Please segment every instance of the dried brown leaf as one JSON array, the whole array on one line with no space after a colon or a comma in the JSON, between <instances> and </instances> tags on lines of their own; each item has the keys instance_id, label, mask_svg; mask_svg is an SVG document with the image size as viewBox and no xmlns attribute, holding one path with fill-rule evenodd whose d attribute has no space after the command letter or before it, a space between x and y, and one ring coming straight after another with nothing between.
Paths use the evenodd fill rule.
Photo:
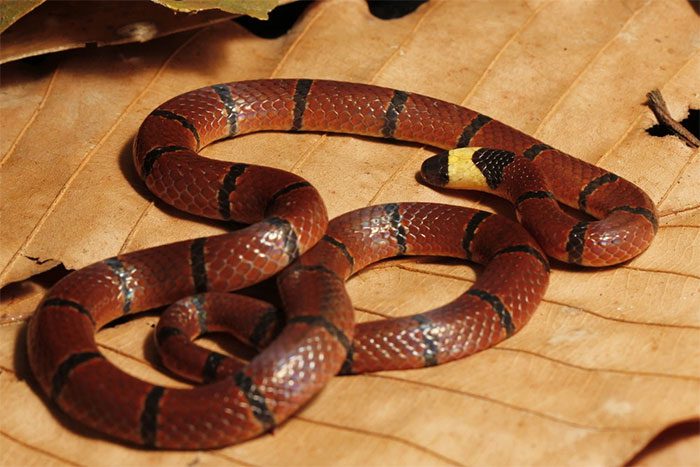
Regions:
<instances>
[{"instance_id":1,"label":"dried brown leaf","mask_svg":"<svg viewBox=\"0 0 700 467\"><path fill-rule=\"evenodd\" d=\"M700 106L698 18L684 0L629 0L625 2L430 2L404 18L384 22L370 15L363 0L314 3L288 35L275 40L259 40L231 21L145 44L88 50L58 59L46 69L20 62L4 67L0 108L2 192L1 283L19 281L59 263L73 269L116 253L221 231L219 226L176 213L153 199L138 180L130 163L130 143L141 121L155 106L173 95L211 83L253 78L286 77L328 78L374 83L419 92L473 107L638 183L657 202L661 216L658 237L646 253L622 267L593 271L556 267L544 302L525 330L496 348L455 363L429 369L335 379L306 409L271 435L235 447L207 453L158 453L135 450L89 435L50 410L27 385L20 325L1 327L2 455L1 460L99 465L112 463L261 464L622 464L667 426L700 416L700 206L698 154L674 137L656 138L643 131L656 122L643 103L649 89L661 88L673 116ZM430 149L336 135L267 133L247 136L204 149L204 155L294 170L319 188L333 216L371 203L407 200L440 201L511 212L505 204L481 194L438 193L416 182L415 172ZM358 275L348 284L361 321L421 311L462 292L475 277L469 266L400 261L386 263ZM152 368L151 326L155 318L147 316L98 333L98 340L108 357L133 374L164 384L180 384ZM25 316L36 294L3 305L4 320Z\"/></svg>"},{"instance_id":2,"label":"dried brown leaf","mask_svg":"<svg viewBox=\"0 0 700 467\"><path fill-rule=\"evenodd\" d=\"M3 0L0 4L0 34L21 18L43 3L46 0Z\"/></svg>"},{"instance_id":3,"label":"dried brown leaf","mask_svg":"<svg viewBox=\"0 0 700 467\"><path fill-rule=\"evenodd\" d=\"M230 13L219 10L202 11L196 14L179 13L148 1L102 1L96 2L74 1L50 1L42 4L33 11L22 18L2 33L2 46L0 50L0 64L28 57L78 48L123 44L133 42L144 42L163 36L200 27L214 23L228 20L232 17Z\"/></svg>"},{"instance_id":4,"label":"dried brown leaf","mask_svg":"<svg viewBox=\"0 0 700 467\"><path fill-rule=\"evenodd\" d=\"M161 4L177 11L189 12L216 9L234 14L243 14L252 16L262 19L267 19L267 15L281 0L180 0L151 0L157 3Z\"/></svg>"}]
</instances>

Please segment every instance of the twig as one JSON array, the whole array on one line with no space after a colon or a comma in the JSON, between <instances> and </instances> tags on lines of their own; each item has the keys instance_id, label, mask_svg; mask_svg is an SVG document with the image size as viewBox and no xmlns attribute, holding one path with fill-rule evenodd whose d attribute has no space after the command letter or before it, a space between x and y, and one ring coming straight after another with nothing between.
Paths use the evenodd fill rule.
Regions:
<instances>
[{"instance_id":1,"label":"twig","mask_svg":"<svg viewBox=\"0 0 700 467\"><path fill-rule=\"evenodd\" d=\"M672 118L663 97L658 89L655 89L648 93L647 94L647 101L646 103L655 115L660 124L666 127L675 134L689 146L693 148L697 148L700 147L700 140L681 124Z\"/></svg>"}]
</instances>

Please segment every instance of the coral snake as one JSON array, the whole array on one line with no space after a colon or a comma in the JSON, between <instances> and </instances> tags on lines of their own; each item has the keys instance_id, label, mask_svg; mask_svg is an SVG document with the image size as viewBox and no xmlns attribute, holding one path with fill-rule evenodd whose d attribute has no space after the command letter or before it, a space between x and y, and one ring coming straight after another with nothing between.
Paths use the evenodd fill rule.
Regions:
<instances>
[{"instance_id":1,"label":"coral snake","mask_svg":"<svg viewBox=\"0 0 700 467\"><path fill-rule=\"evenodd\" d=\"M118 255L69 274L50 290L28 324L28 359L39 386L63 412L95 430L127 442L157 448L193 449L221 447L252 438L281 423L314 396L334 374L423 367L450 361L494 345L522 327L539 304L548 283L549 265L545 255L578 265L601 266L624 262L648 248L658 226L654 205L646 194L625 179L565 154L533 138L473 110L422 95L370 85L307 79L274 79L214 85L176 96L149 114L135 137L133 155L138 173L152 192L176 208L198 215L251 224L237 231ZM342 215L328 224L325 207L317 190L299 176L277 169L203 158L196 152L212 141L261 130L336 132L415 142L447 150L422 164L423 179L437 186L486 190L513 202L522 226L500 216L462 207L425 203L400 203L372 206ZM486 265L471 288L452 302L421 314L354 325L353 308L344 286L345 279L372 262L399 255L441 255L471 260ZM171 304L155 333L164 364L186 377L207 383L190 389L167 388L141 381L116 367L97 350L95 331L124 315ZM191 339L206 331L228 330L261 351L245 364L204 349L185 351ZM227 293L280 273L277 280L285 316L264 302ZM574 207L599 220L579 220L562 211L558 203Z\"/></svg>"}]
</instances>

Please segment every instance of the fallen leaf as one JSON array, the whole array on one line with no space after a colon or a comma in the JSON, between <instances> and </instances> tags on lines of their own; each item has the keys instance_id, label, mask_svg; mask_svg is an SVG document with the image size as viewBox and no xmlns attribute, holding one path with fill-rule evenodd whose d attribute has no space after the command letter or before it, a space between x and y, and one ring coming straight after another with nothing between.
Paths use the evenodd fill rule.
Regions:
<instances>
[{"instance_id":1,"label":"fallen leaf","mask_svg":"<svg viewBox=\"0 0 700 467\"><path fill-rule=\"evenodd\" d=\"M144 42L155 38L201 27L208 24L231 20L232 14L219 10L202 11L195 14L179 13L149 1L111 2L53 1L44 3L37 1L35 10L24 12L25 17L13 16L15 24L1 23L0 28L2 35L2 48L0 48L0 64L29 57L79 48L121 44L133 42ZM1 4L3 21L13 13L12 8L30 3L19 1L12 1ZM262 10L252 9L256 15L262 14Z\"/></svg>"},{"instance_id":2,"label":"fallen leaf","mask_svg":"<svg viewBox=\"0 0 700 467\"><path fill-rule=\"evenodd\" d=\"M700 104L696 77L700 75L699 19L684 0L646 0L575 2L429 2L403 18L385 21L372 17L364 2L344 0L313 3L288 35L274 40L260 40L235 23L227 22L149 42L63 55L41 65L23 62L4 65L0 101L2 193L1 284L15 283L60 264L72 270L117 253L223 231L221 225L180 214L156 200L144 189L131 165L130 144L141 121L158 104L179 93L212 83L266 77L313 77L373 83L422 93L469 106L635 182L651 196L660 211L660 229L649 251L623 266L594 271L555 266L544 302L522 332L493 349L454 363L428 369L337 378L305 409L273 433L240 445L205 453L161 453L138 450L98 437L57 413L27 384L22 325L0 326L0 384L3 396L0 463L50 462L98 465L162 463L213 464L524 464L623 464L668 426L700 417L700 216L698 155L675 137L654 138L644 130L657 122L644 104L646 92L658 86L677 120ZM416 182L415 173L432 149L340 135L267 133L249 135L203 149L204 156L280 167L303 175L321 191L332 216L373 203L419 200L477 206L511 215L509 206L482 194L437 192ZM348 283L360 321L417 312L457 295L473 282L475 270L463 264L393 261L365 271ZM99 332L98 340L107 357L133 374L161 384L181 384L153 368L152 327L155 317L148 315ZM14 306L2 306L5 322L25 315L32 299L14 299Z\"/></svg>"},{"instance_id":3,"label":"fallen leaf","mask_svg":"<svg viewBox=\"0 0 700 467\"><path fill-rule=\"evenodd\" d=\"M4 1L0 7L0 33L6 30L6 29L38 6L42 4L45 0L30 0L16 1L9 0L11 1Z\"/></svg>"},{"instance_id":4,"label":"fallen leaf","mask_svg":"<svg viewBox=\"0 0 700 467\"><path fill-rule=\"evenodd\" d=\"M217 9L234 14L244 14L253 16L262 19L266 19L268 12L280 3L280 0L218 0L214 1L210 0L152 0L157 3L161 4L177 11L189 12L213 9Z\"/></svg>"}]
</instances>

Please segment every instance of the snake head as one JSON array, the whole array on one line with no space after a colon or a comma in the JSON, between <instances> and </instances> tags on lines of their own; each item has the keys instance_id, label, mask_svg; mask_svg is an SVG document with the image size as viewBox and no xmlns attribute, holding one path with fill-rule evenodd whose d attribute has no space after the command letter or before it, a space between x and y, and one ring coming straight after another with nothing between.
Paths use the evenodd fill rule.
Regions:
<instances>
[{"instance_id":1,"label":"snake head","mask_svg":"<svg viewBox=\"0 0 700 467\"><path fill-rule=\"evenodd\" d=\"M426 183L437 187L444 187L449 183L448 160L449 151L443 151L427 159L422 163L421 170L421 176Z\"/></svg>"},{"instance_id":2,"label":"snake head","mask_svg":"<svg viewBox=\"0 0 700 467\"><path fill-rule=\"evenodd\" d=\"M421 168L421 175L428 184L438 187L454 189L463 189L494 192L500 182L502 167L507 164L499 163L499 160L507 157L511 158L515 156L511 152L477 147L464 147L441 152L425 160Z\"/></svg>"}]
</instances>

